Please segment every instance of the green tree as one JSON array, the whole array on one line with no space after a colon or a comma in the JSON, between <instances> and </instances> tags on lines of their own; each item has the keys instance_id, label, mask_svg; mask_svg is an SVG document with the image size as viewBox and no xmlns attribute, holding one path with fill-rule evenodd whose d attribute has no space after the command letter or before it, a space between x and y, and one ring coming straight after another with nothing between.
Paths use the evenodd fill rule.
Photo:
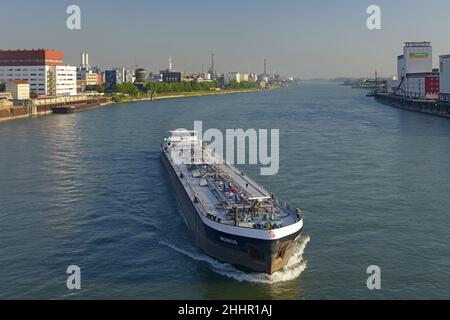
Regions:
<instances>
[{"instance_id":1,"label":"green tree","mask_svg":"<svg viewBox=\"0 0 450 320\"><path fill-rule=\"evenodd\" d=\"M120 93L129 95L134 96L138 96L142 94L142 93L134 84L130 83L122 83L120 84L116 84L114 87L113 91L116 93Z\"/></svg>"},{"instance_id":2,"label":"green tree","mask_svg":"<svg viewBox=\"0 0 450 320\"><path fill-rule=\"evenodd\" d=\"M185 81L178 83L170 83L170 84L163 82L150 82L146 85L146 89L157 94L160 93L184 92L202 91L207 90L218 87L217 81L199 83L195 81Z\"/></svg>"},{"instance_id":3,"label":"green tree","mask_svg":"<svg viewBox=\"0 0 450 320\"><path fill-rule=\"evenodd\" d=\"M246 89L255 88L256 86L256 84L252 82L248 81L244 81L238 82L236 80L232 80L228 82L225 87L229 89Z\"/></svg>"}]
</instances>

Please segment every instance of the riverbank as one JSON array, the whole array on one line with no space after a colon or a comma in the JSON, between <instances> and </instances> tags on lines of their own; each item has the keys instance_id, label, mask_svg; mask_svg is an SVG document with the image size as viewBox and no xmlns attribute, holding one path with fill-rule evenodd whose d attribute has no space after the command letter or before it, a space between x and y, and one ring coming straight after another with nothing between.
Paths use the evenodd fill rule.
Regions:
<instances>
[{"instance_id":1,"label":"riverbank","mask_svg":"<svg viewBox=\"0 0 450 320\"><path fill-rule=\"evenodd\" d=\"M375 96L375 100L385 105L405 110L443 117L450 118L450 104L433 100L421 100L408 98L395 95L391 94L377 93Z\"/></svg>"},{"instance_id":2,"label":"riverbank","mask_svg":"<svg viewBox=\"0 0 450 320\"><path fill-rule=\"evenodd\" d=\"M56 113L61 114L66 114L91 110L111 105L122 103L136 102L183 98L227 94L232 94L256 92L260 90L256 88L250 89L233 89L202 91L197 91L173 93L166 93L147 95L137 97L133 96L119 95L109 96L107 97L103 96L93 97L90 103L80 103L78 102L66 103L38 106L38 108L45 108L44 112L36 112L33 108L21 107L15 107L8 110L9 114L0 117L0 122L12 120L28 118L32 117L52 114ZM24 109L18 115L16 109L19 108Z\"/></svg>"},{"instance_id":3,"label":"riverbank","mask_svg":"<svg viewBox=\"0 0 450 320\"><path fill-rule=\"evenodd\" d=\"M205 96L227 94L233 94L254 92L261 91L255 87L254 89L233 89L202 91L197 91L173 93L164 93L158 94L148 95L137 97L129 97L121 96L125 97L119 101L112 100L109 104L114 104L119 103L130 102L151 101L155 100L170 99L193 97Z\"/></svg>"}]
</instances>

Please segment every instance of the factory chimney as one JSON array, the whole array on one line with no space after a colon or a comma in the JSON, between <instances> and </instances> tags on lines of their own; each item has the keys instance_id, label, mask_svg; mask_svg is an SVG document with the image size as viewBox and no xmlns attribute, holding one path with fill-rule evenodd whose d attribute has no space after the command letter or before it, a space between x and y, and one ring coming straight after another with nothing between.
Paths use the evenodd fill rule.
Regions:
<instances>
[{"instance_id":1,"label":"factory chimney","mask_svg":"<svg viewBox=\"0 0 450 320\"><path fill-rule=\"evenodd\" d=\"M83 67L84 68L89 66L89 60L88 53L84 52L82 52L81 55L81 67Z\"/></svg>"}]
</instances>

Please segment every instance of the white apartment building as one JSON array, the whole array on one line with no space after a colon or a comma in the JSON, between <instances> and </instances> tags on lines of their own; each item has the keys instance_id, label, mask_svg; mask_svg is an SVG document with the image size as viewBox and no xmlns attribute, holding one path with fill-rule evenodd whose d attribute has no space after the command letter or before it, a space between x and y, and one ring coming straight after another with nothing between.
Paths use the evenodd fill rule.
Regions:
<instances>
[{"instance_id":1,"label":"white apartment building","mask_svg":"<svg viewBox=\"0 0 450 320\"><path fill-rule=\"evenodd\" d=\"M77 94L76 81L77 78L76 67L72 66L53 66L49 67L47 75L47 95L52 96L60 96L75 95Z\"/></svg>"}]
</instances>

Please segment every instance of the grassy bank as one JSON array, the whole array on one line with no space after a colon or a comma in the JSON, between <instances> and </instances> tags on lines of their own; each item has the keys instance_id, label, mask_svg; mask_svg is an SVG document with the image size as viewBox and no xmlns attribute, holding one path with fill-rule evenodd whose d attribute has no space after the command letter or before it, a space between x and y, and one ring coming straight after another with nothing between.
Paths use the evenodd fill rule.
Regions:
<instances>
[{"instance_id":1,"label":"grassy bank","mask_svg":"<svg viewBox=\"0 0 450 320\"><path fill-rule=\"evenodd\" d=\"M142 94L135 96L136 95L113 94L111 95L112 103L118 103L138 101L155 100L186 97L203 96L211 95L228 94L238 93L253 92L260 91L256 88L251 88L249 89L234 89L212 90L193 91L183 92L171 92L155 94L152 95L148 94Z\"/></svg>"}]
</instances>

